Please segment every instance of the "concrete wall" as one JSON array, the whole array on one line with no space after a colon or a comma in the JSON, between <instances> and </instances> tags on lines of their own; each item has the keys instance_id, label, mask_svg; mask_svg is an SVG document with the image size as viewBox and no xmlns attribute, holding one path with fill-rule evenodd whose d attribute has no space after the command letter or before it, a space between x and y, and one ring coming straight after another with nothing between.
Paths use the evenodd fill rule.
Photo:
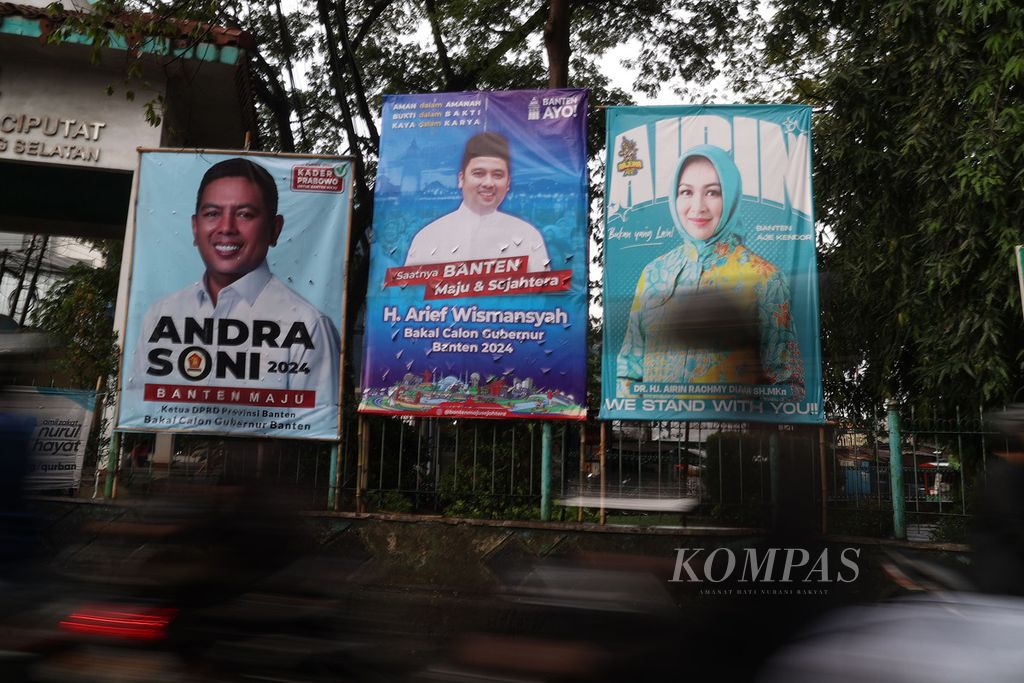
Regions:
<instances>
[{"instance_id":1,"label":"concrete wall","mask_svg":"<svg viewBox=\"0 0 1024 683\"><path fill-rule=\"evenodd\" d=\"M344 579L360 585L402 590L484 595L492 594L517 575L540 562L564 561L616 571L638 571L651 574L682 602L699 597L695 584L671 583L679 548L702 549L701 560L717 548L729 548L740 558L748 547L807 547L814 557L826 547L833 561L844 548L857 548L860 573L855 582L829 585L832 598L842 601L874 600L894 592L895 586L880 570L887 549L895 547L927 554L942 562L963 564L969 556L966 547L940 544L912 544L864 538L774 538L750 529L600 527L596 525L469 520L401 515L362 515L324 512L302 514L301 534L309 540L311 552L343 561L351 570ZM91 535L107 521L137 521L150 515L147 505L59 499L48 499L35 502L48 548L54 551L74 544L87 545ZM63 562L74 562L74 553L62 551ZM82 533L83 524L91 524L94 530ZM268 547L267 553L280 552L279 548Z\"/></svg>"}]
</instances>

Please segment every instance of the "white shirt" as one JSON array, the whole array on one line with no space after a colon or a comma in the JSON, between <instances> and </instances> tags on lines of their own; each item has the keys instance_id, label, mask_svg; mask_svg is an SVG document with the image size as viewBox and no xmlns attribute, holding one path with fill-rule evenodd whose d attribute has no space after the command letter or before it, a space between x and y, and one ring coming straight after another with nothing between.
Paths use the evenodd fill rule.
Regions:
<instances>
[{"instance_id":1,"label":"white shirt","mask_svg":"<svg viewBox=\"0 0 1024 683\"><path fill-rule=\"evenodd\" d=\"M542 235L537 229L525 221L511 215L497 211L482 216L475 213L463 203L458 209L435 220L419 230L412 242L405 262L406 266L495 258L528 256L528 272L538 272L550 270L550 261Z\"/></svg>"},{"instance_id":2,"label":"white shirt","mask_svg":"<svg viewBox=\"0 0 1024 683\"><path fill-rule=\"evenodd\" d=\"M144 384L166 384L193 387L240 387L245 388L315 390L315 409L302 411L303 421L317 421L326 413L337 415L339 367L339 335L331 320L272 274L265 261L261 266L220 291L215 307L202 279L151 304L144 317L130 376L125 379L124 390L141 405ZM178 360L182 350L196 345L206 350L212 362L211 372L201 379L190 379L179 370ZM213 332L212 342L198 337L196 330L188 339L187 318L202 326L208 319ZM218 367L218 351L237 361L243 353L245 362L241 373ZM225 320L234 321L226 339L220 339L218 323ZM247 340L239 344L219 343L236 338L242 328L247 330ZM150 359L150 352L163 349L164 363ZM258 344L255 336L258 329L263 332ZM258 354L258 362L254 363L252 354ZM166 373L168 362L171 366L170 374ZM289 331L296 332L289 341Z\"/></svg>"}]
</instances>

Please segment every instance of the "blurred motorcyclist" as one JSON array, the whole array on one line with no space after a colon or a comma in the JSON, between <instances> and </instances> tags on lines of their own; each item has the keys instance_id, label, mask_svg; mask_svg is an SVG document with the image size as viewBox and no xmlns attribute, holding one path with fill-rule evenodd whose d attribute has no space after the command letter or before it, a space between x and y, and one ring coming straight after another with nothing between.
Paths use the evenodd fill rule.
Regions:
<instances>
[{"instance_id":1,"label":"blurred motorcyclist","mask_svg":"<svg viewBox=\"0 0 1024 683\"><path fill-rule=\"evenodd\" d=\"M1024 595L1024 486L1024 404L1013 404L1005 410L988 414L985 421L1000 433L992 449L997 456L988 463L986 481L980 492L972 537L973 555L971 574L974 583L980 591L1010 595Z\"/></svg>"}]
</instances>

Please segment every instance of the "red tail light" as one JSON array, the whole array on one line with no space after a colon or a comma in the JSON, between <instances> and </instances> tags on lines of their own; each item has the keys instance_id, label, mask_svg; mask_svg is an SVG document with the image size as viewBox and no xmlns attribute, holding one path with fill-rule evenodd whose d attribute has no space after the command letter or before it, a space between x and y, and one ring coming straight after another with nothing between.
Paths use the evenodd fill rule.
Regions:
<instances>
[{"instance_id":1,"label":"red tail light","mask_svg":"<svg viewBox=\"0 0 1024 683\"><path fill-rule=\"evenodd\" d=\"M120 605L114 606L88 605L66 617L59 625L62 630L82 634L136 640L153 641L163 639L166 635L166 627L175 617L178 610L171 608Z\"/></svg>"}]
</instances>

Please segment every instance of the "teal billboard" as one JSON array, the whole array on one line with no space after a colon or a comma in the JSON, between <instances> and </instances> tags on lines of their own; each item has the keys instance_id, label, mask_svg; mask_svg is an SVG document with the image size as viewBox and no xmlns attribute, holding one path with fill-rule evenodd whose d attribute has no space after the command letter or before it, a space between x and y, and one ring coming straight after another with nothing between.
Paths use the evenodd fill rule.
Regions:
<instances>
[{"instance_id":1,"label":"teal billboard","mask_svg":"<svg viewBox=\"0 0 1024 683\"><path fill-rule=\"evenodd\" d=\"M606 188L602 393L600 416L604 419L757 421L781 423L817 423L823 421L814 218L811 167L811 109L804 106L778 105L615 107L608 108Z\"/></svg>"}]
</instances>

